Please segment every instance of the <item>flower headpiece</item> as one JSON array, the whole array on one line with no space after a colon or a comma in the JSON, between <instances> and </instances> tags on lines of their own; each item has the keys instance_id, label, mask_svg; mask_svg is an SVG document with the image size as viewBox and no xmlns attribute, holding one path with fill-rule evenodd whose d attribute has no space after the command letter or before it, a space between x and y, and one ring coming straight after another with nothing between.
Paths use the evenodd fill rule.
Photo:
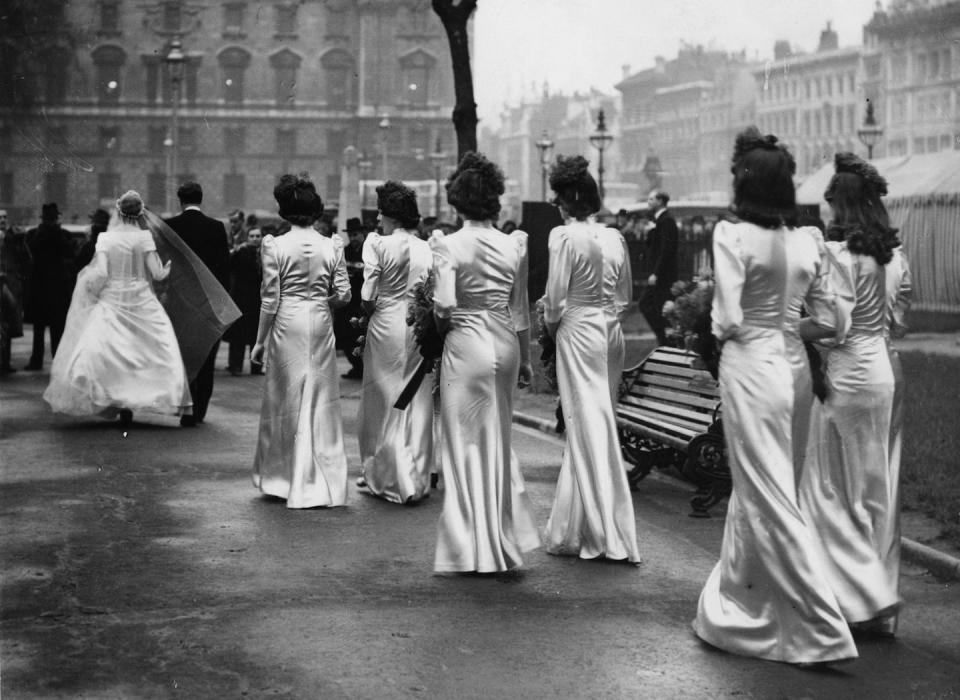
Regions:
<instances>
[{"instance_id":1,"label":"flower headpiece","mask_svg":"<svg viewBox=\"0 0 960 700\"><path fill-rule=\"evenodd\" d=\"M836 153L834 165L836 173L851 173L859 176L864 180L864 184L879 197L886 196L888 192L888 183L879 173L875 167L855 154L848 152Z\"/></svg>"},{"instance_id":2,"label":"flower headpiece","mask_svg":"<svg viewBox=\"0 0 960 700\"><path fill-rule=\"evenodd\" d=\"M126 223L137 223L144 211L144 204L142 198L139 193L133 190L129 190L116 200L116 205L120 218Z\"/></svg>"}]
</instances>

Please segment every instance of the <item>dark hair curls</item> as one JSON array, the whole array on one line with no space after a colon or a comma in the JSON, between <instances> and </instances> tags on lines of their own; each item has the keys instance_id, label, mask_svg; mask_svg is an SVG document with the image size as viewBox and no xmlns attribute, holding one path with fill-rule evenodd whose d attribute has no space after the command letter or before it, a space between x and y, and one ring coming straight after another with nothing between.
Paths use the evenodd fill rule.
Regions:
<instances>
[{"instance_id":1,"label":"dark hair curls","mask_svg":"<svg viewBox=\"0 0 960 700\"><path fill-rule=\"evenodd\" d=\"M405 229L414 229L418 226L420 219L416 193L400 181L388 180L376 188L378 200L378 207L382 215L396 221Z\"/></svg>"},{"instance_id":2,"label":"dark hair curls","mask_svg":"<svg viewBox=\"0 0 960 700\"><path fill-rule=\"evenodd\" d=\"M446 184L448 202L466 219L482 221L496 218L501 208L500 197L505 191L503 171L482 154L470 151L466 153L461 160L459 165Z\"/></svg>"},{"instance_id":3,"label":"dark hair curls","mask_svg":"<svg viewBox=\"0 0 960 700\"><path fill-rule=\"evenodd\" d=\"M872 165L852 153L844 152L835 154L835 172L824 194L833 211L833 219L825 234L829 240L846 241L848 250L852 253L872 256L878 264L885 265L892 257L892 250L901 244L896 234L898 230L890 225L889 215L880 197L887 195L887 182Z\"/></svg>"},{"instance_id":4,"label":"dark hair curls","mask_svg":"<svg viewBox=\"0 0 960 700\"><path fill-rule=\"evenodd\" d=\"M558 155L555 163L550 170L549 181L551 188L556 194L556 203L564 208L567 213L577 219L582 220L600 210L601 202L597 184L588 169L589 163L582 155L568 156Z\"/></svg>"},{"instance_id":5,"label":"dark hair curls","mask_svg":"<svg viewBox=\"0 0 960 700\"><path fill-rule=\"evenodd\" d=\"M731 169L734 179L734 209L738 217L762 227L773 229L785 225L793 227L796 223L796 200L793 176L796 170L796 164L792 155L774 134L762 135L755 126L749 126L736 137Z\"/></svg>"},{"instance_id":6,"label":"dark hair curls","mask_svg":"<svg viewBox=\"0 0 960 700\"><path fill-rule=\"evenodd\" d=\"M304 172L298 175L287 174L282 175L274 189L274 196L279 206L279 216L294 225L306 227L311 225L323 214L323 205L322 200L313 183Z\"/></svg>"}]
</instances>

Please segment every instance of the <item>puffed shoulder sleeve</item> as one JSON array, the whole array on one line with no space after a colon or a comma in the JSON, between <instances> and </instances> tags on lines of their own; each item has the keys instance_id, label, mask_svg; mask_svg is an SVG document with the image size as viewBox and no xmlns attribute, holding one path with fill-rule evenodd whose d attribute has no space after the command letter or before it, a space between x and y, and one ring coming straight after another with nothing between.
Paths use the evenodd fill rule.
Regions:
<instances>
[{"instance_id":1,"label":"puffed shoulder sleeve","mask_svg":"<svg viewBox=\"0 0 960 700\"><path fill-rule=\"evenodd\" d=\"M743 322L741 299L746 273L738 227L728 222L722 221L717 223L713 235L713 250L715 262L715 288L711 314L712 332L721 341L735 336Z\"/></svg>"},{"instance_id":2,"label":"puffed shoulder sleeve","mask_svg":"<svg viewBox=\"0 0 960 700\"><path fill-rule=\"evenodd\" d=\"M446 239L431 239L431 246L433 250L434 294L434 311L436 316L440 318L449 318L457 305L456 290L456 263L452 256Z\"/></svg>"},{"instance_id":3,"label":"puffed shoulder sleeve","mask_svg":"<svg viewBox=\"0 0 960 700\"><path fill-rule=\"evenodd\" d=\"M570 243L567 229L561 226L555 228L550 232L548 242L548 275L544 298L544 318L547 323L559 323L564 313L571 272L571 256Z\"/></svg>"},{"instance_id":4,"label":"puffed shoulder sleeve","mask_svg":"<svg viewBox=\"0 0 960 700\"><path fill-rule=\"evenodd\" d=\"M382 239L379 234L372 232L366 238L362 246L363 276L363 284L360 298L364 301L375 301L379 294L379 283L382 272Z\"/></svg>"},{"instance_id":5,"label":"puffed shoulder sleeve","mask_svg":"<svg viewBox=\"0 0 960 700\"><path fill-rule=\"evenodd\" d=\"M623 252L623 258L614 294L614 305L617 317L622 321L632 299L632 289L633 285L632 276L632 271L628 246L624 237L620 232L616 232L618 240Z\"/></svg>"},{"instance_id":6,"label":"puffed shoulder sleeve","mask_svg":"<svg viewBox=\"0 0 960 700\"><path fill-rule=\"evenodd\" d=\"M275 314L279 308L280 294L279 266L277 244L276 240L273 236L269 235L263 238L261 245L262 267L261 296L261 311L270 314Z\"/></svg>"},{"instance_id":7,"label":"puffed shoulder sleeve","mask_svg":"<svg viewBox=\"0 0 960 700\"><path fill-rule=\"evenodd\" d=\"M140 235L139 246L144 253L157 250L156 243L152 233L148 230L141 230Z\"/></svg>"},{"instance_id":8,"label":"puffed shoulder sleeve","mask_svg":"<svg viewBox=\"0 0 960 700\"><path fill-rule=\"evenodd\" d=\"M908 329L905 318L911 304L912 296L912 277L908 261L901 247L893 250L893 259L886 265L888 305L890 317L889 321L890 335L897 339L904 336Z\"/></svg>"},{"instance_id":9,"label":"puffed shoulder sleeve","mask_svg":"<svg viewBox=\"0 0 960 700\"><path fill-rule=\"evenodd\" d=\"M528 253L528 234L521 230L516 230L508 236L516 245L518 253L518 263L510 298L510 309L516 331L521 331L529 329L531 325L528 285L528 270L529 266Z\"/></svg>"},{"instance_id":10,"label":"puffed shoulder sleeve","mask_svg":"<svg viewBox=\"0 0 960 700\"><path fill-rule=\"evenodd\" d=\"M352 299L352 293L344 255L344 247L335 245L332 246L333 252L333 258L330 295L330 303L335 301L339 304L346 304Z\"/></svg>"},{"instance_id":11,"label":"puffed shoulder sleeve","mask_svg":"<svg viewBox=\"0 0 960 700\"><path fill-rule=\"evenodd\" d=\"M825 242L821 232L816 227L808 227L807 231L815 239L818 253L818 262L816 274L804 300L804 305L809 317L819 327L833 331L834 336L833 340L840 344L849 332L852 319L852 311L856 301L852 259L843 242Z\"/></svg>"}]
</instances>

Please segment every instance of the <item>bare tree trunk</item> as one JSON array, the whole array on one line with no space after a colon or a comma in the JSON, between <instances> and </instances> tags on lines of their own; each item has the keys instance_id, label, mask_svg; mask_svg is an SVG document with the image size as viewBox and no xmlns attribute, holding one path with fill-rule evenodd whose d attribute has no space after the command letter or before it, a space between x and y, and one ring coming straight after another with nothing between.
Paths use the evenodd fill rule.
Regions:
<instances>
[{"instance_id":1,"label":"bare tree trunk","mask_svg":"<svg viewBox=\"0 0 960 700\"><path fill-rule=\"evenodd\" d=\"M450 45L455 91L455 106L452 114L452 118L457 138L458 162L467 151L477 151L477 106L474 99L474 94L467 27L469 19L477 6L477 0L432 0L432 8L441 20L446 31Z\"/></svg>"}]
</instances>

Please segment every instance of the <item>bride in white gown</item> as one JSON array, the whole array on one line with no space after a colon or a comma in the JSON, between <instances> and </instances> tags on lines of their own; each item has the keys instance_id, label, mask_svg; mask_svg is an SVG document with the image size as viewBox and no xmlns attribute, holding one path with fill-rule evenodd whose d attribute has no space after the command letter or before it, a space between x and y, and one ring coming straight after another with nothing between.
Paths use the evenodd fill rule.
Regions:
<instances>
[{"instance_id":1,"label":"bride in white gown","mask_svg":"<svg viewBox=\"0 0 960 700\"><path fill-rule=\"evenodd\" d=\"M55 411L75 415L101 414L113 418L119 411L126 422L134 410L176 415L191 407L187 375L172 323L153 290L152 282L167 279L172 263L161 263L152 233L141 226L144 207L139 194L130 190L117 201L118 211L107 230L99 236L93 261L80 273L68 316L62 346L52 365L50 383L43 396Z\"/></svg>"}]
</instances>

